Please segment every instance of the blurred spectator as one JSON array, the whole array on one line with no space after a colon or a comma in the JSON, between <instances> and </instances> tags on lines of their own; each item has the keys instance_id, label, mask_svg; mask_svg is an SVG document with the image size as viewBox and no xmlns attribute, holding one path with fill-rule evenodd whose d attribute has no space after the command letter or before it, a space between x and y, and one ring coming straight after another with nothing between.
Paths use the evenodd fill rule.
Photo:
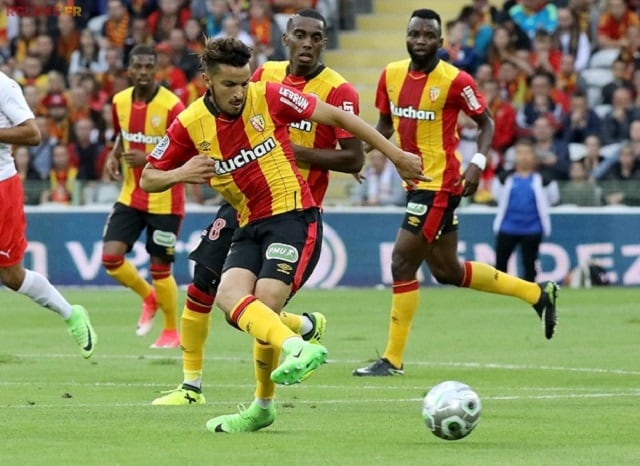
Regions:
<instances>
[{"instance_id":1,"label":"blurred spectator","mask_svg":"<svg viewBox=\"0 0 640 466\"><path fill-rule=\"evenodd\" d=\"M568 8L558 8L558 27L553 37L554 41L554 48L558 49L563 55L569 54L575 57L575 71L579 72L587 68L591 52L591 44L587 33L581 30L580 25L574 12Z\"/></svg>"},{"instance_id":2,"label":"blurred spectator","mask_svg":"<svg viewBox=\"0 0 640 466\"><path fill-rule=\"evenodd\" d=\"M593 134L586 137L584 142L585 148L584 156L581 160L586 171L590 179L595 179L595 175L600 165L606 158L601 154L601 138L594 134Z\"/></svg>"},{"instance_id":3,"label":"blurred spectator","mask_svg":"<svg viewBox=\"0 0 640 466\"><path fill-rule=\"evenodd\" d=\"M187 43L187 47L191 53L198 54L204 49L204 45L205 39L204 31L202 25L198 20L194 18L190 18L186 23L184 29L186 37Z\"/></svg>"},{"instance_id":4,"label":"blurred spectator","mask_svg":"<svg viewBox=\"0 0 640 466\"><path fill-rule=\"evenodd\" d=\"M478 86L482 86L486 82L490 80L494 80L495 78L493 74L493 71L490 65L486 63L480 63L474 75L474 77L478 85Z\"/></svg>"},{"instance_id":5,"label":"blurred spectator","mask_svg":"<svg viewBox=\"0 0 640 466\"><path fill-rule=\"evenodd\" d=\"M602 190L596 185L594 181L589 179L589 174L584 163L584 159L570 162L569 175L569 180L560 185L560 204L569 204L584 207L592 207L602 205Z\"/></svg>"},{"instance_id":6,"label":"blurred spectator","mask_svg":"<svg viewBox=\"0 0 640 466\"><path fill-rule=\"evenodd\" d=\"M39 35L36 40L35 52L42 64L42 72L45 74L52 70L56 70L64 75L66 75L68 68L68 64L58 53L55 49L55 45L51 36L45 35Z\"/></svg>"},{"instance_id":7,"label":"blurred spectator","mask_svg":"<svg viewBox=\"0 0 640 466\"><path fill-rule=\"evenodd\" d=\"M634 107L631 92L630 90L624 87L620 87L615 90L613 94L611 111L603 117L602 134L604 144L610 144L620 142L627 138L631 122L640 116L638 110Z\"/></svg>"},{"instance_id":8,"label":"blurred spectator","mask_svg":"<svg viewBox=\"0 0 640 466\"><path fill-rule=\"evenodd\" d=\"M513 106L517 109L521 108L524 104L526 97L528 88L526 75L512 62L507 60L500 64L498 74L497 76L500 88L500 94L503 99L511 102Z\"/></svg>"},{"instance_id":9,"label":"blurred spectator","mask_svg":"<svg viewBox=\"0 0 640 466\"><path fill-rule=\"evenodd\" d=\"M241 28L251 34L255 40L255 52L257 55L257 64L260 65L268 60L283 60L287 58L287 53L283 45L282 36L283 32L275 21L270 6L266 0L251 0L248 17L241 24Z\"/></svg>"},{"instance_id":10,"label":"blurred spectator","mask_svg":"<svg viewBox=\"0 0 640 466\"><path fill-rule=\"evenodd\" d=\"M457 21L461 22L463 26L462 37L462 44L467 47L471 47L479 62L485 61L488 49L493 33L492 25L493 19L485 14L485 9L484 5L488 5L487 0L474 0L473 6L467 6L463 7L458 16Z\"/></svg>"},{"instance_id":11,"label":"blurred spectator","mask_svg":"<svg viewBox=\"0 0 640 466\"><path fill-rule=\"evenodd\" d=\"M174 29L170 32L168 41L171 60L172 64L184 72L187 81L190 81L199 72L200 66L198 56L187 47L187 40L185 32L183 29Z\"/></svg>"},{"instance_id":12,"label":"blurred spectator","mask_svg":"<svg viewBox=\"0 0 640 466\"><path fill-rule=\"evenodd\" d=\"M155 78L157 82L176 93L181 99L187 84L187 80L184 72L179 68L174 65L171 61L171 47L168 42L161 42L156 46L157 58L157 70Z\"/></svg>"},{"instance_id":13,"label":"blurred spectator","mask_svg":"<svg viewBox=\"0 0 640 466\"><path fill-rule=\"evenodd\" d=\"M206 17L205 28L206 35L209 37L214 37L223 31L223 23L225 18L231 15L227 0L206 0L206 7L208 13Z\"/></svg>"},{"instance_id":14,"label":"blurred spectator","mask_svg":"<svg viewBox=\"0 0 640 466\"><path fill-rule=\"evenodd\" d=\"M563 141L554 137L555 130L551 119L545 116L541 116L535 120L532 132L535 153L538 160L538 168L541 174L547 178L557 180L568 179L568 174L569 156L567 144Z\"/></svg>"},{"instance_id":15,"label":"blurred spectator","mask_svg":"<svg viewBox=\"0 0 640 466\"><path fill-rule=\"evenodd\" d=\"M640 191L638 188L638 181L640 181L640 160L638 156L634 154L632 145L624 145L620 151L618 159L611 167L604 177L603 186L605 200L608 205L625 205L636 206L640 205Z\"/></svg>"},{"instance_id":16,"label":"blurred spectator","mask_svg":"<svg viewBox=\"0 0 640 466\"><path fill-rule=\"evenodd\" d=\"M122 57L119 49L112 47L108 47L105 52L105 61L107 65L107 69L101 76L101 89L110 97L116 93L116 82L119 77L126 76L126 72L123 68ZM126 84L122 89L128 87Z\"/></svg>"},{"instance_id":17,"label":"blurred spectator","mask_svg":"<svg viewBox=\"0 0 640 466\"><path fill-rule=\"evenodd\" d=\"M389 206L393 205L400 206L406 202L406 196L402 181L393 165L383 154L375 149L367 154L368 163L363 172L363 178L362 183L356 186L353 195L353 202L356 205L371 206Z\"/></svg>"},{"instance_id":18,"label":"blurred spectator","mask_svg":"<svg viewBox=\"0 0 640 466\"><path fill-rule=\"evenodd\" d=\"M131 18L122 0L108 0L107 5L107 18L102 27L102 35L106 40L110 46L120 48L124 45L130 31L130 24Z\"/></svg>"},{"instance_id":19,"label":"blurred spectator","mask_svg":"<svg viewBox=\"0 0 640 466\"><path fill-rule=\"evenodd\" d=\"M568 6L576 19L580 31L586 33L590 41L592 49L596 49L597 45L598 27L600 16L600 2L596 0L568 0Z\"/></svg>"},{"instance_id":20,"label":"blurred spectator","mask_svg":"<svg viewBox=\"0 0 640 466\"><path fill-rule=\"evenodd\" d=\"M41 179L47 179L52 165L52 154L54 145L57 143L51 136L49 132L49 121L48 117L42 116L36 116L36 123L41 135L41 143L37 146L32 146L28 148L31 158L31 162L33 167L38 173Z\"/></svg>"},{"instance_id":21,"label":"blurred spectator","mask_svg":"<svg viewBox=\"0 0 640 466\"><path fill-rule=\"evenodd\" d=\"M71 88L69 92L68 106L69 110L69 121L74 125L80 120L87 118L95 120L96 116L89 106L89 97L86 88L80 85Z\"/></svg>"},{"instance_id":22,"label":"blurred spectator","mask_svg":"<svg viewBox=\"0 0 640 466\"><path fill-rule=\"evenodd\" d=\"M607 0L605 10L600 17L598 29L598 48L623 48L627 47L628 43L626 36L627 28L633 25L640 25L640 19L636 13L630 10L624 0Z\"/></svg>"},{"instance_id":23,"label":"blurred spectator","mask_svg":"<svg viewBox=\"0 0 640 466\"><path fill-rule=\"evenodd\" d=\"M23 85L23 92L28 105L36 116L41 115L46 115L46 110L41 103L41 98L40 93L35 85Z\"/></svg>"},{"instance_id":24,"label":"blurred spectator","mask_svg":"<svg viewBox=\"0 0 640 466\"><path fill-rule=\"evenodd\" d=\"M123 50L124 64L125 68L128 64L129 56L130 51L137 45L141 44L152 45L154 40L149 30L147 19L146 17L134 17L131 21L131 32L125 41Z\"/></svg>"},{"instance_id":25,"label":"blurred spectator","mask_svg":"<svg viewBox=\"0 0 640 466\"><path fill-rule=\"evenodd\" d=\"M158 4L159 8L149 15L148 19L149 29L154 39L159 42L168 40L170 36L171 31L177 28L182 30L186 22L192 15L188 7L183 5L183 0L159 0Z\"/></svg>"},{"instance_id":26,"label":"blurred spectator","mask_svg":"<svg viewBox=\"0 0 640 466\"><path fill-rule=\"evenodd\" d=\"M100 88L94 73L86 73L80 76L78 85L84 88L88 100L88 104L90 111L90 115L95 124L99 120L98 115L101 113L104 106L109 100L109 96Z\"/></svg>"},{"instance_id":27,"label":"blurred spectator","mask_svg":"<svg viewBox=\"0 0 640 466\"><path fill-rule=\"evenodd\" d=\"M563 138L566 143L584 143L587 137L591 135L601 136L601 128L602 122L594 110L589 107L586 94L580 92L576 92L571 96L570 103L570 111L562 118L562 132Z\"/></svg>"},{"instance_id":28,"label":"blurred spectator","mask_svg":"<svg viewBox=\"0 0 640 466\"><path fill-rule=\"evenodd\" d=\"M513 145L516 137L516 111L508 100L503 99L500 95L499 90L499 83L495 80L487 80L480 88L484 96L488 107L494 119L495 125L499 130L495 131L493 141L491 146L492 152L490 162L483 173L483 178L485 172L498 171L502 170L506 150Z\"/></svg>"},{"instance_id":29,"label":"blurred spectator","mask_svg":"<svg viewBox=\"0 0 640 466\"><path fill-rule=\"evenodd\" d=\"M33 85L37 88L40 94L43 95L47 92L48 84L47 74L42 72L42 61L36 56L27 56L22 63L22 75L15 80L22 86Z\"/></svg>"},{"instance_id":30,"label":"blurred spectator","mask_svg":"<svg viewBox=\"0 0 640 466\"><path fill-rule=\"evenodd\" d=\"M518 26L533 40L536 32L541 29L545 30L550 34L554 33L557 27L557 7L548 0L522 0L509 9L509 15Z\"/></svg>"},{"instance_id":31,"label":"blurred spectator","mask_svg":"<svg viewBox=\"0 0 640 466\"><path fill-rule=\"evenodd\" d=\"M559 201L558 184L537 171L537 158L529 140L519 140L515 145L515 163L513 172L506 172L495 178L492 188L493 197L497 200L497 213L493 226L496 237L496 269L507 273L508 260L519 245L522 267L521 278L534 282L536 277L536 263L542 238L551 235L551 219L548 208Z\"/></svg>"},{"instance_id":32,"label":"blurred spectator","mask_svg":"<svg viewBox=\"0 0 640 466\"><path fill-rule=\"evenodd\" d=\"M74 125L74 141L69 145L69 149L73 154L72 159L78 160L78 168L77 179L82 180L100 180L101 174L98 170L99 157L102 151L102 147L96 142L92 142L91 137L94 126L92 119L84 118L77 121Z\"/></svg>"},{"instance_id":33,"label":"blurred spectator","mask_svg":"<svg viewBox=\"0 0 640 466\"><path fill-rule=\"evenodd\" d=\"M79 33L76 27L73 16L69 15L59 15L57 18L58 31L55 42L55 49L57 53L67 64L70 63L71 55L74 51L78 49L80 44L79 37Z\"/></svg>"},{"instance_id":34,"label":"blurred spectator","mask_svg":"<svg viewBox=\"0 0 640 466\"><path fill-rule=\"evenodd\" d=\"M556 76L556 87L557 91L561 96L561 101L570 106L570 97L576 93L586 93L588 88L588 87L584 79L575 69L575 61L573 55L569 54L564 54L561 58L560 65L560 69ZM563 108L564 112L569 111L569 107Z\"/></svg>"},{"instance_id":35,"label":"blurred spectator","mask_svg":"<svg viewBox=\"0 0 640 466\"><path fill-rule=\"evenodd\" d=\"M82 72L90 72L99 74L107 71L108 67L106 60L106 50L100 48L97 40L93 34L88 28L81 31L79 38L79 47L71 53L68 71L69 76Z\"/></svg>"},{"instance_id":36,"label":"blurred spectator","mask_svg":"<svg viewBox=\"0 0 640 466\"><path fill-rule=\"evenodd\" d=\"M53 149L52 168L49 175L49 179L50 185L49 189L43 192L41 198L41 203L50 202L64 204L69 204L73 203L76 190L77 169L71 165L69 153L66 145L62 144L56 144Z\"/></svg>"},{"instance_id":37,"label":"blurred spectator","mask_svg":"<svg viewBox=\"0 0 640 466\"><path fill-rule=\"evenodd\" d=\"M569 107L562 100L565 96L560 96L555 87L555 76L548 72L542 71L538 71L530 77L529 82L530 95L518 112L517 117L517 122L519 134L523 136L530 136L533 124L538 118L543 116L548 117L554 126L554 132L558 130L565 107Z\"/></svg>"},{"instance_id":38,"label":"blurred spectator","mask_svg":"<svg viewBox=\"0 0 640 466\"><path fill-rule=\"evenodd\" d=\"M47 75L47 95L52 94L65 94L65 98L66 96L67 87L65 81L65 75L55 70L51 70Z\"/></svg>"},{"instance_id":39,"label":"blurred spectator","mask_svg":"<svg viewBox=\"0 0 640 466\"><path fill-rule=\"evenodd\" d=\"M17 146L13 152L15 165L19 176L23 183L25 199L24 200L24 204L29 205L35 205L39 204L41 195L43 188L43 183L39 174L33 166L30 154L26 146Z\"/></svg>"},{"instance_id":40,"label":"blurred spectator","mask_svg":"<svg viewBox=\"0 0 640 466\"><path fill-rule=\"evenodd\" d=\"M19 64L25 60L30 50L35 49L36 40L37 34L36 21L34 17L21 16L19 20L19 33L17 37L13 38L10 42L10 53L14 60Z\"/></svg>"},{"instance_id":41,"label":"blurred spectator","mask_svg":"<svg viewBox=\"0 0 640 466\"><path fill-rule=\"evenodd\" d=\"M465 23L459 20L454 20L446 22L446 35L443 48L440 49L441 55L447 61L457 67L473 75L478 65L478 58L473 48L466 45L463 42L465 30ZM446 52L446 58L442 55Z\"/></svg>"},{"instance_id":42,"label":"blurred spectator","mask_svg":"<svg viewBox=\"0 0 640 466\"><path fill-rule=\"evenodd\" d=\"M516 67L518 74L523 73L525 77L529 75L534 71L528 60L524 60L518 56L516 46L511 39L509 30L505 26L499 25L494 29L492 38L487 53L487 61L492 67L496 77L503 63L508 61Z\"/></svg>"},{"instance_id":43,"label":"blurred spectator","mask_svg":"<svg viewBox=\"0 0 640 466\"><path fill-rule=\"evenodd\" d=\"M540 29L535 33L532 52L530 56L530 63L534 71L544 71L555 75L559 73L560 69L560 64L562 53L559 49L555 48L552 35L544 29Z\"/></svg>"},{"instance_id":44,"label":"blurred spectator","mask_svg":"<svg viewBox=\"0 0 640 466\"><path fill-rule=\"evenodd\" d=\"M70 135L70 124L68 104L66 97L62 94L49 94L43 99L43 103L48 110L49 118L48 133L57 143L68 144Z\"/></svg>"},{"instance_id":45,"label":"blurred spectator","mask_svg":"<svg viewBox=\"0 0 640 466\"><path fill-rule=\"evenodd\" d=\"M633 90L633 84L627 77L627 65L623 59L619 58L614 61L612 66L613 76L613 80L609 83L603 86L601 93L602 97L601 100L602 104L612 105L613 95L616 89L623 87Z\"/></svg>"},{"instance_id":46,"label":"blurred spectator","mask_svg":"<svg viewBox=\"0 0 640 466\"><path fill-rule=\"evenodd\" d=\"M217 38L224 37L222 38L230 37L238 39L246 45L250 47L254 46L255 42L254 38L246 31L241 28L239 20L233 16L227 16L223 22L223 27L220 33L215 37Z\"/></svg>"}]
</instances>

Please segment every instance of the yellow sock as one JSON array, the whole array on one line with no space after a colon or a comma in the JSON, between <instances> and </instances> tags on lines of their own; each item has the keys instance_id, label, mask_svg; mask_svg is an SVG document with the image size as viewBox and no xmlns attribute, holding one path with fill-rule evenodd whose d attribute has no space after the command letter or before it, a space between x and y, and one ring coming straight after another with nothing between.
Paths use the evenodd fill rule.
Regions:
<instances>
[{"instance_id":1,"label":"yellow sock","mask_svg":"<svg viewBox=\"0 0 640 466\"><path fill-rule=\"evenodd\" d=\"M461 286L481 291L510 296L517 297L532 305L538 302L541 294L541 289L536 283L527 281L502 272L487 264L478 262L468 261L464 263L465 275Z\"/></svg>"},{"instance_id":2,"label":"yellow sock","mask_svg":"<svg viewBox=\"0 0 640 466\"><path fill-rule=\"evenodd\" d=\"M280 314L280 320L290 329L295 333L300 334L303 326L302 316L295 314L293 314L282 311Z\"/></svg>"},{"instance_id":3,"label":"yellow sock","mask_svg":"<svg viewBox=\"0 0 640 466\"><path fill-rule=\"evenodd\" d=\"M122 285L131 289L143 299L147 297L152 291L151 285L143 278L140 275L138 271L132 263L128 261L124 261L118 268L107 268L106 273L112 277Z\"/></svg>"},{"instance_id":4,"label":"yellow sock","mask_svg":"<svg viewBox=\"0 0 640 466\"><path fill-rule=\"evenodd\" d=\"M250 295L243 298L235 305L231 315L232 321L236 323L238 327L255 338L268 343L280 349L284 341L297 335L281 322L279 316L271 309L254 296Z\"/></svg>"},{"instance_id":5,"label":"yellow sock","mask_svg":"<svg viewBox=\"0 0 640 466\"><path fill-rule=\"evenodd\" d=\"M163 314L163 324L164 330L175 330L177 327L177 317L178 303L177 305L178 289L177 284L173 275L169 275L163 278L153 280L153 285L155 289L158 305L161 309Z\"/></svg>"},{"instance_id":6,"label":"yellow sock","mask_svg":"<svg viewBox=\"0 0 640 466\"><path fill-rule=\"evenodd\" d=\"M403 356L414 316L418 308L419 300L419 285L417 280L403 282L393 282L393 289L389 335L387 346L383 356L393 365L398 368L402 367Z\"/></svg>"},{"instance_id":7,"label":"yellow sock","mask_svg":"<svg viewBox=\"0 0 640 466\"><path fill-rule=\"evenodd\" d=\"M211 318L211 313L196 312L190 309L185 304L181 319L180 341L182 349L183 371L185 382L201 379L203 370L204 361L205 345L209 330Z\"/></svg>"},{"instance_id":8,"label":"yellow sock","mask_svg":"<svg viewBox=\"0 0 640 466\"><path fill-rule=\"evenodd\" d=\"M275 386L270 376L272 371L278 366L280 355L280 350L266 343L254 340L253 350L254 360L254 367L257 385L256 386L255 397L264 400L275 398Z\"/></svg>"}]
</instances>

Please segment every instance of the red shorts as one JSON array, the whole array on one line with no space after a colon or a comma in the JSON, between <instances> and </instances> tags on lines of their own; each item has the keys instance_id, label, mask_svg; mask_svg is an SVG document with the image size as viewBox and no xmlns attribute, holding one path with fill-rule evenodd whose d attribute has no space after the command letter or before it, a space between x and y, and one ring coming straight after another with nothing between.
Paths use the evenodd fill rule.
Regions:
<instances>
[{"instance_id":1,"label":"red shorts","mask_svg":"<svg viewBox=\"0 0 640 466\"><path fill-rule=\"evenodd\" d=\"M27 246L27 242L25 234L26 228L26 220L23 207L24 195L22 183L18 175L15 175L6 180L0 181L0 233L0 267L6 268L17 264L22 261Z\"/></svg>"}]
</instances>

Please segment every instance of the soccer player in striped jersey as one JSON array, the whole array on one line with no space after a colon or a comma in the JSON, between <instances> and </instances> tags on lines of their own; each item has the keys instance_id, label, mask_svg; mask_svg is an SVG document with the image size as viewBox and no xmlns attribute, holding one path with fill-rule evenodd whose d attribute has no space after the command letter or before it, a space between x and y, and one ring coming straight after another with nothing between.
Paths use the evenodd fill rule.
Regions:
<instances>
[{"instance_id":1,"label":"soccer player in striped jersey","mask_svg":"<svg viewBox=\"0 0 640 466\"><path fill-rule=\"evenodd\" d=\"M38 304L59 314L65 322L68 330L84 357L89 358L94 353L97 337L84 307L70 304L49 281L44 275L32 270L25 269L22 263L27 246L26 232L26 220L23 206L25 197L21 180L17 172L11 150L12 145L37 146L41 141L41 135L33 114L18 83L0 71L0 282L8 288L30 298Z\"/></svg>"},{"instance_id":2,"label":"soccer player in striped jersey","mask_svg":"<svg viewBox=\"0 0 640 466\"><path fill-rule=\"evenodd\" d=\"M219 209L215 219L203 232L198 246L189 255L195 262L193 282L189 285L181 319L181 345L183 356L183 383L176 389L154 400L153 405L177 405L201 404L206 401L202 391L205 342L208 334L211 312L224 262L235 231L238 227L237 212L226 202ZM283 39L289 51L290 61L267 62L253 74L252 81L272 81L286 84L303 92L313 93L325 102L358 115L359 109L359 97L354 87L335 71L323 65L320 59L326 44L326 19L314 9L302 9L290 18ZM307 180L314 200L321 206L327 188L330 170L357 174L362 168L364 156L362 143L342 129L305 120L289 125L289 132L297 164L303 178ZM306 340L319 343L326 324L326 317L318 312L297 314L282 311L279 316L287 326ZM266 372L259 376L256 398L262 400L273 400L275 387ZM263 345L255 340L256 373L260 375Z\"/></svg>"},{"instance_id":3,"label":"soccer player in striped jersey","mask_svg":"<svg viewBox=\"0 0 640 466\"><path fill-rule=\"evenodd\" d=\"M553 337L556 321L556 298L558 286L551 281L540 285L508 275L486 264L472 261L459 262L457 253L458 239L458 222L455 211L462 197L475 194L494 134L494 121L474 81L468 74L439 59L437 53L443 42L440 17L434 10L422 9L412 13L407 30L407 47L410 58L388 64L380 76L376 97L379 119L376 127L386 138L397 132L401 149L421 155L424 171L433 179L408 188L406 213L397 237L392 256L393 289L388 343L384 354L371 365L357 369L352 373L357 376L383 376L403 374L403 355L413 319L418 307L419 286L416 273L424 260L439 283L516 297L532 305L542 320L546 339ZM457 116L462 110L479 125L478 149L467 168L462 172L461 157L456 151L458 140L456 128Z\"/></svg>"},{"instance_id":4,"label":"soccer player in striped jersey","mask_svg":"<svg viewBox=\"0 0 640 466\"><path fill-rule=\"evenodd\" d=\"M148 156L140 185L149 192L158 192L180 183L210 183L238 213L239 226L224 264L216 299L217 305L236 326L263 343L263 366L258 377L268 374L272 382L285 385L301 382L326 361L327 351L324 346L307 342L283 323L277 315L288 299L307 280L318 260L322 236L322 219L308 185L295 164L288 128L289 124L305 120L342 128L385 153L395 164L402 178L411 183L428 180L417 157L401 150L356 116L293 88L276 82L251 82L250 64L251 50L237 39L209 39L202 54L203 76L208 88L207 93L178 116L169 129L166 136ZM240 414L220 416L209 421L206 427L217 432L241 432L258 430L275 422L273 399L258 399ZM281 349L285 359L279 364Z\"/></svg>"},{"instance_id":5,"label":"soccer player in striped jersey","mask_svg":"<svg viewBox=\"0 0 640 466\"><path fill-rule=\"evenodd\" d=\"M163 315L163 329L151 348L174 348L179 346L179 336L177 328L178 288L172 273L172 264L175 259L175 245L184 214L185 193L183 184L179 184L164 192L150 194L140 189L139 182L146 156L163 137L169 125L184 108L179 98L169 90L157 84L154 79L157 61L156 53L152 47L143 45L132 48L128 70L133 85L113 96L113 118L115 133L119 136L105 164L107 172L112 178L124 180L120 194L107 219L103 239L102 262L108 274L121 284L137 293L142 298L142 310L136 331L139 336L146 335L151 329L154 317L159 306ZM146 249L150 256L151 284L143 277L132 263L125 258L143 231L146 231Z\"/></svg>"}]
</instances>

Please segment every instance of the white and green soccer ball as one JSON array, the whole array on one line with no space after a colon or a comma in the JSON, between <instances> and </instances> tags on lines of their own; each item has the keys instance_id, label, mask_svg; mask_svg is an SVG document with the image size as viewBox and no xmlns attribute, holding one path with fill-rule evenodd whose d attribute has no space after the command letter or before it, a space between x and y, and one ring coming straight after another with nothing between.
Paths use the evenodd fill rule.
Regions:
<instances>
[{"instance_id":1,"label":"white and green soccer ball","mask_svg":"<svg viewBox=\"0 0 640 466\"><path fill-rule=\"evenodd\" d=\"M482 410L480 398L474 390L466 384L456 381L445 381L431 388L423 400L422 415L427 426L434 435L446 440L457 440L468 436L479 422Z\"/></svg>"}]
</instances>

